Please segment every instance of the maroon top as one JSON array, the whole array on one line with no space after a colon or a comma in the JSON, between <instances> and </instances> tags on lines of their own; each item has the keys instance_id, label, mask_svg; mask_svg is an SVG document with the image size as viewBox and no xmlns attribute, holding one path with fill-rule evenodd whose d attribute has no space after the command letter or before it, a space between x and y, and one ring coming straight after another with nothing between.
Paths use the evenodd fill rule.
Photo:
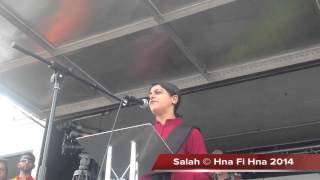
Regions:
<instances>
[{"instance_id":1,"label":"maroon top","mask_svg":"<svg viewBox=\"0 0 320 180\"><path fill-rule=\"evenodd\" d=\"M190 133L185 142L181 147L178 153L179 154L207 154L207 150L204 141L204 139L201 133L198 128L193 128ZM167 139L172 130L179 125L183 123L181 118L176 118L174 119L168 119L164 125L158 122L157 122L153 125L159 134L163 139ZM210 173L204 173L194 172L190 173L184 172L173 172L171 176L170 180L209 180L210 178Z\"/></svg>"}]
</instances>

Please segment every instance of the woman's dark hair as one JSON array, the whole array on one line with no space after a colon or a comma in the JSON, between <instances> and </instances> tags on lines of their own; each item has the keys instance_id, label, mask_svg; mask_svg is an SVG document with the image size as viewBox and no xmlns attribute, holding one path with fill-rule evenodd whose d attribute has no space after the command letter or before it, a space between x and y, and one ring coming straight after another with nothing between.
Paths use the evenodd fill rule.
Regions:
<instances>
[{"instance_id":1,"label":"woman's dark hair","mask_svg":"<svg viewBox=\"0 0 320 180\"><path fill-rule=\"evenodd\" d=\"M2 159L0 159L0 163L2 163L4 165L5 169L5 179L7 179L8 173L8 164L6 160Z\"/></svg>"},{"instance_id":2,"label":"woman's dark hair","mask_svg":"<svg viewBox=\"0 0 320 180\"><path fill-rule=\"evenodd\" d=\"M150 90L153 86L158 85L159 85L163 88L172 96L176 95L178 96L178 100L176 105L175 103L174 112L175 116L178 117L183 117L178 113L177 112L177 111L180 105L181 99L181 92L179 88L175 85L171 83L167 82L156 82L152 84Z\"/></svg>"}]
</instances>

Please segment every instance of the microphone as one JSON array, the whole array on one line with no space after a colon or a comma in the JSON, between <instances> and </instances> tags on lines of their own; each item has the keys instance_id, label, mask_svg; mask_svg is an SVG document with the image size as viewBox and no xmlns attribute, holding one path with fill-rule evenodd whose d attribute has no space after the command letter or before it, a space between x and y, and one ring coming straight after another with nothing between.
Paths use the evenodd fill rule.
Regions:
<instances>
[{"instance_id":1,"label":"microphone","mask_svg":"<svg viewBox=\"0 0 320 180\"><path fill-rule=\"evenodd\" d=\"M147 108L148 106L148 100L144 98L140 99L142 98L138 98L133 96L125 96L124 98L123 96L122 104L125 108L125 106L134 105L139 105L140 108Z\"/></svg>"}]
</instances>

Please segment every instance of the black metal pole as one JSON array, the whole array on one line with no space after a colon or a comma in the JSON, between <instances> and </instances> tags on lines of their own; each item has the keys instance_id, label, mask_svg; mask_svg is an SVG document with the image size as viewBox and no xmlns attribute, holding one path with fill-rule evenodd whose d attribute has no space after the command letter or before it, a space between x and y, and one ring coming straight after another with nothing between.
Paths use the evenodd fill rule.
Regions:
<instances>
[{"instance_id":1,"label":"black metal pole","mask_svg":"<svg viewBox=\"0 0 320 180\"><path fill-rule=\"evenodd\" d=\"M45 143L43 152L42 161L39 170L38 180L45 180L46 178L46 174L47 166L46 168L48 154L52 129L54 117L55 116L56 104L60 88L60 85L62 82L64 75L58 71L55 71L52 75L51 79L51 83L54 83L53 88L52 104L51 105L50 114L49 118L47 122L48 124L48 128L47 130Z\"/></svg>"}]
</instances>

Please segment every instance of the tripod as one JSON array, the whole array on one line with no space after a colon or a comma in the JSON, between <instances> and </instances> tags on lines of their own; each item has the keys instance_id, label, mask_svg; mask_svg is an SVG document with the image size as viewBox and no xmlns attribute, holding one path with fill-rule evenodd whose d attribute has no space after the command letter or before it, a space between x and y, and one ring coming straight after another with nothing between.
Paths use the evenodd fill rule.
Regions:
<instances>
[{"instance_id":1,"label":"tripod","mask_svg":"<svg viewBox=\"0 0 320 180\"><path fill-rule=\"evenodd\" d=\"M88 170L76 170L73 175L72 180L90 180L92 179L91 174Z\"/></svg>"},{"instance_id":2,"label":"tripod","mask_svg":"<svg viewBox=\"0 0 320 180\"><path fill-rule=\"evenodd\" d=\"M93 180L93 178L89 169L90 162L91 160L89 154L85 153L81 153L80 155L79 153L80 160L79 169L75 171L73 175L72 180Z\"/></svg>"}]
</instances>

